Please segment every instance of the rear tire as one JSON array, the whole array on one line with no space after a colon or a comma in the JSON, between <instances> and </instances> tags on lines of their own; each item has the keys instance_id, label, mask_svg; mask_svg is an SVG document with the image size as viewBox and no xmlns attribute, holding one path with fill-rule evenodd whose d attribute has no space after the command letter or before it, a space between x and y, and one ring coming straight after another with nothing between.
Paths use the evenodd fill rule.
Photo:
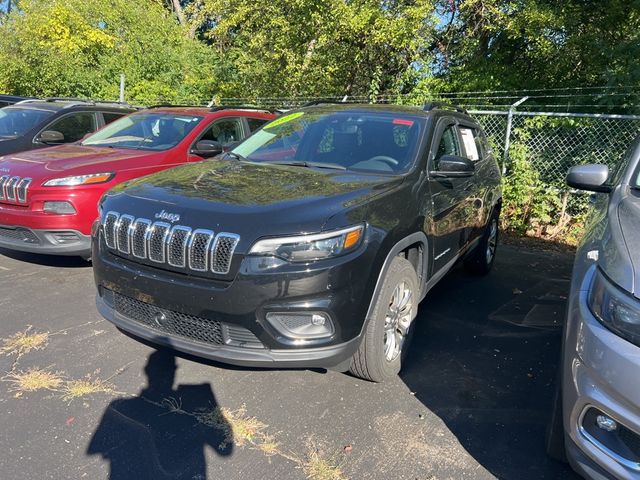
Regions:
<instances>
[{"instance_id":1,"label":"rear tire","mask_svg":"<svg viewBox=\"0 0 640 480\"><path fill-rule=\"evenodd\" d=\"M479 243L469 255L464 259L464 267L470 273L477 275L487 275L491 270L496 256L499 236L498 218L498 214L493 214L490 219L485 229L485 231Z\"/></svg>"},{"instance_id":2,"label":"rear tire","mask_svg":"<svg viewBox=\"0 0 640 480\"><path fill-rule=\"evenodd\" d=\"M376 382L381 382L392 379L399 373L411 339L413 322L417 313L419 298L418 278L413 265L403 257L395 257L392 262L385 276L380 290L375 300L374 308L366 326L364 337L358 349L351 359L350 372L357 377Z\"/></svg>"}]
</instances>

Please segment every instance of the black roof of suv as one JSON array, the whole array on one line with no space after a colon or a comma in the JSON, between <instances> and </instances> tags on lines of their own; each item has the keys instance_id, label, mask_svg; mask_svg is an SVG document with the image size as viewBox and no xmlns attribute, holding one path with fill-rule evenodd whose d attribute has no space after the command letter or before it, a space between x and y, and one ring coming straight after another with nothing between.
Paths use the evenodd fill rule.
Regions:
<instances>
[{"instance_id":1,"label":"black roof of suv","mask_svg":"<svg viewBox=\"0 0 640 480\"><path fill-rule=\"evenodd\" d=\"M88 134L117 119L134 111L133 107L124 104L77 99L57 98L43 99L31 99L23 100L6 107L0 108L0 155L78 141Z\"/></svg>"},{"instance_id":2,"label":"black roof of suv","mask_svg":"<svg viewBox=\"0 0 640 480\"><path fill-rule=\"evenodd\" d=\"M210 161L178 167L122 184L102 196L100 223L94 231L92 257L98 292L97 305L102 314L121 329L139 337L197 355L241 365L313 367L348 369L360 377L378 381L392 378L399 370L420 300L459 259L474 273L488 273L495 258L501 197L501 172L478 122L461 110L431 105L425 108L386 105L326 104L290 111L270 122L228 152Z\"/></svg>"}]
</instances>

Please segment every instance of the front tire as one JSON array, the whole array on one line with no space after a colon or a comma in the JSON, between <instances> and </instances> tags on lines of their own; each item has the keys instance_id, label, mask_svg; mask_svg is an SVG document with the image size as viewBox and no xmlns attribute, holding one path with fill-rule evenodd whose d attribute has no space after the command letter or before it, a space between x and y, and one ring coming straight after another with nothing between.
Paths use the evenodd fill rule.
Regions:
<instances>
[{"instance_id":1,"label":"front tire","mask_svg":"<svg viewBox=\"0 0 640 480\"><path fill-rule=\"evenodd\" d=\"M476 275L486 275L491 271L497 251L499 234L498 219L498 215L494 213L491 217L485 229L485 231L479 243L464 261L464 266L467 271Z\"/></svg>"},{"instance_id":2,"label":"front tire","mask_svg":"<svg viewBox=\"0 0 640 480\"><path fill-rule=\"evenodd\" d=\"M367 324L364 336L358 349L351 359L350 372L357 377L376 382L381 382L392 379L399 373L405 355L412 335L412 325L416 315L419 301L419 289L417 275L413 266L409 261L402 257L395 257L392 262L383 280L382 286L376 298L372 314Z\"/></svg>"}]
</instances>

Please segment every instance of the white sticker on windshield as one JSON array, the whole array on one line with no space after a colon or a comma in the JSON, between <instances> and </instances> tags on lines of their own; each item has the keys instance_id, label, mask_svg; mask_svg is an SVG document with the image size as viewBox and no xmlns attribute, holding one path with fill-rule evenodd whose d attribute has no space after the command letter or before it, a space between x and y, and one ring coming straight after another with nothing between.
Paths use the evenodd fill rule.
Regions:
<instances>
[{"instance_id":1,"label":"white sticker on windshield","mask_svg":"<svg viewBox=\"0 0 640 480\"><path fill-rule=\"evenodd\" d=\"M474 136L474 133L472 129L464 128L460 129L463 142L464 146L467 156L470 160L476 161L480 159Z\"/></svg>"}]
</instances>

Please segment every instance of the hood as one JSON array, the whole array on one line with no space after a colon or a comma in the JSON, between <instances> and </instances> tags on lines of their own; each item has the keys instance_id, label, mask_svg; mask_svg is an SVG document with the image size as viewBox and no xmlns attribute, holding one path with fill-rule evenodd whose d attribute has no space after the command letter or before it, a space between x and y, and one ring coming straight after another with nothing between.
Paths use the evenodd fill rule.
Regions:
<instances>
[{"instance_id":1,"label":"hood","mask_svg":"<svg viewBox=\"0 0 640 480\"><path fill-rule=\"evenodd\" d=\"M638 298L640 298L640 192L635 191L624 197L618 207L618 216L623 238L626 245L632 268L632 287L631 292Z\"/></svg>"},{"instance_id":2,"label":"hood","mask_svg":"<svg viewBox=\"0 0 640 480\"><path fill-rule=\"evenodd\" d=\"M622 289L640 298L640 197L637 193L625 191L625 187L615 190L611 197L603 195L596 204L595 213L591 231L587 230L587 237L592 236L594 242L586 241L582 249L586 251L597 247L600 251L598 265L615 284Z\"/></svg>"},{"instance_id":3,"label":"hood","mask_svg":"<svg viewBox=\"0 0 640 480\"><path fill-rule=\"evenodd\" d=\"M28 151L0 157L0 171L24 177L30 177L38 180L57 177L64 175L75 175L128 170L133 164L137 169L146 166L144 159L148 159L149 166L156 164L161 160L156 152L138 150L88 146L84 146L77 144L71 144ZM160 152L164 155L168 152Z\"/></svg>"},{"instance_id":4,"label":"hood","mask_svg":"<svg viewBox=\"0 0 640 480\"><path fill-rule=\"evenodd\" d=\"M281 235L320 231L329 217L345 209L365 202L402 183L403 178L378 175L367 175L350 172L244 162L233 160L213 160L167 170L115 187L107 196L102 207L104 211L112 210L154 220L160 211L181 216L177 223L194 228L203 228L240 234L241 238L254 239L260 236Z\"/></svg>"}]
</instances>

